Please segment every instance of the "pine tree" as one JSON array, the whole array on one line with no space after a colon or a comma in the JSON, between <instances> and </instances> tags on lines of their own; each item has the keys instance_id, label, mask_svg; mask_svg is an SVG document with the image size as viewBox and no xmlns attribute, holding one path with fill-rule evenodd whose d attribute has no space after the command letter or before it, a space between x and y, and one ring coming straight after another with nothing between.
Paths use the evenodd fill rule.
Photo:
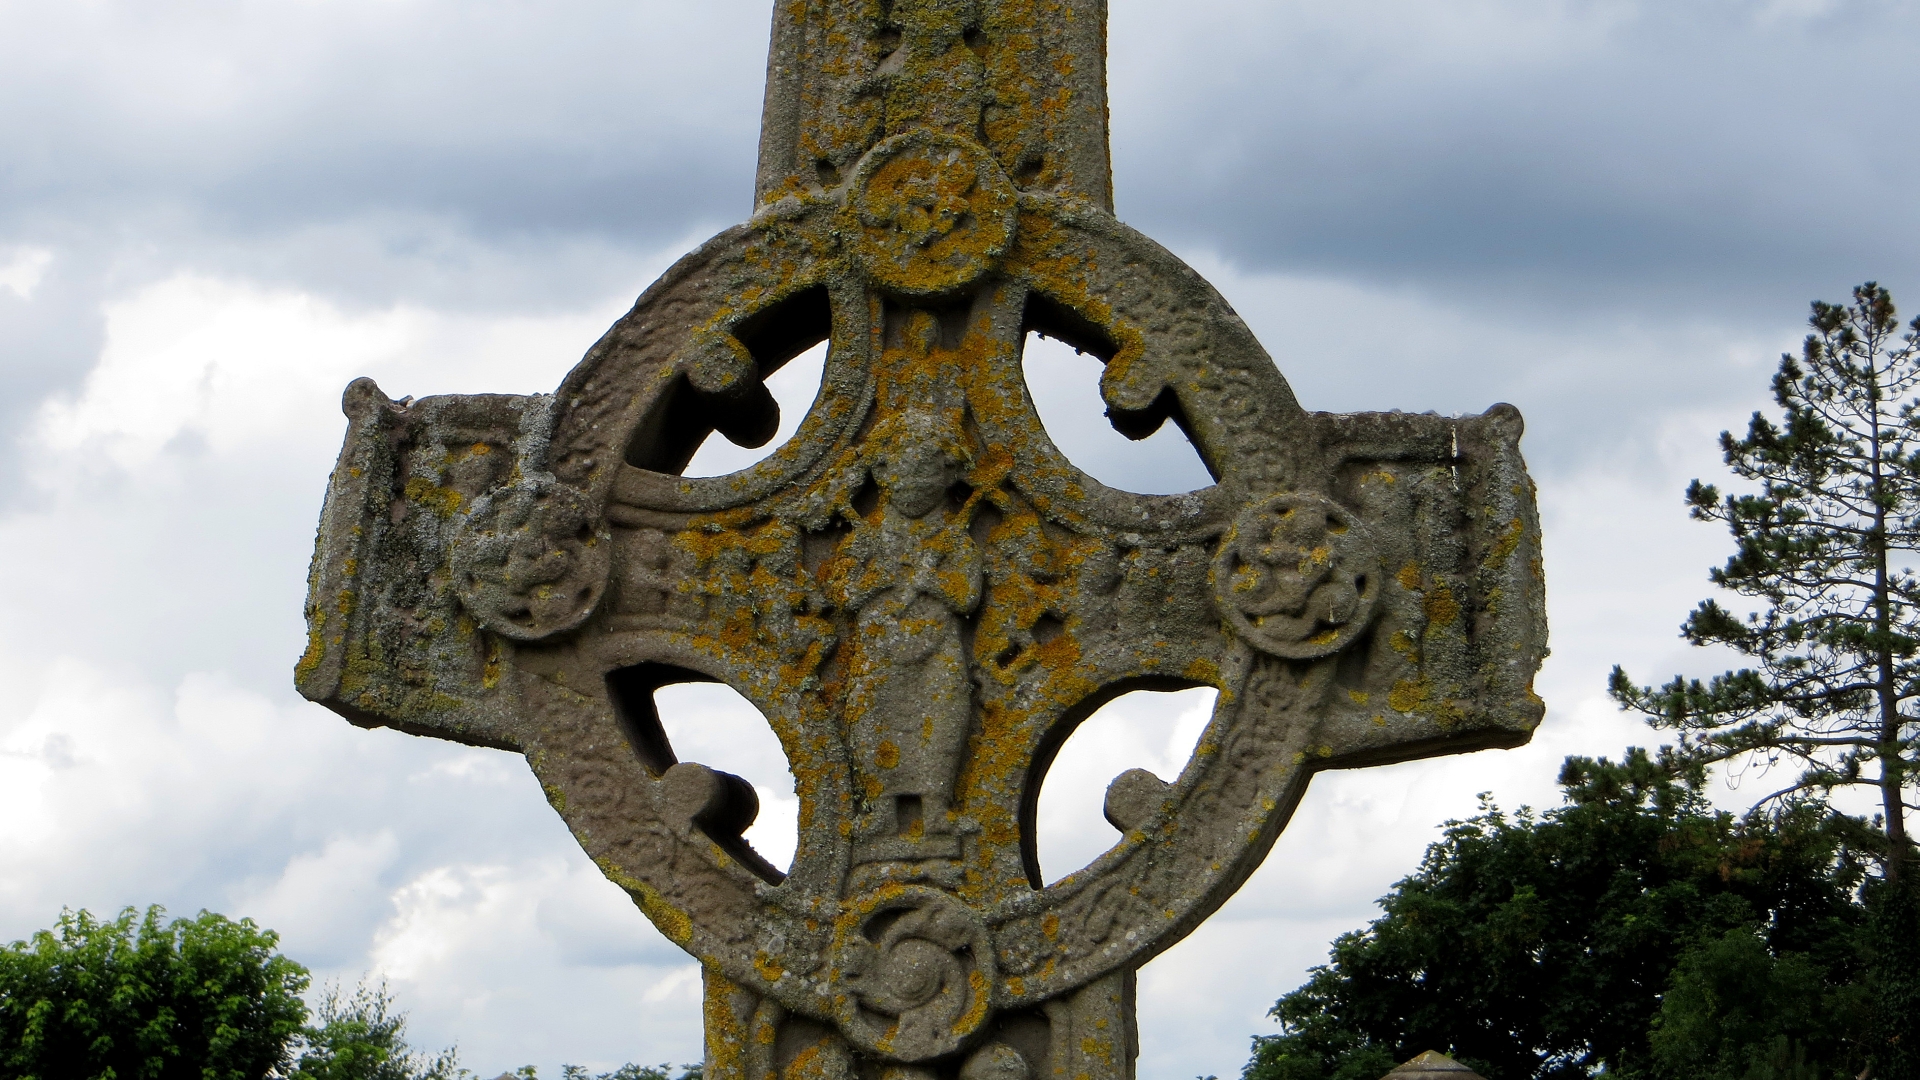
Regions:
<instances>
[{"instance_id":1,"label":"pine tree","mask_svg":"<svg viewBox=\"0 0 1920 1080\"><path fill-rule=\"evenodd\" d=\"M1758 484L1758 492L1726 495L1695 479L1686 496L1694 519L1725 523L1736 542L1736 552L1710 575L1715 586L1764 603L1763 610L1741 617L1709 598L1682 625L1682 635L1695 645L1731 647L1754 664L1703 681L1678 677L1658 688L1639 686L1617 666L1609 690L1622 707L1645 712L1653 726L1679 733L1678 757L1692 765L1787 766L1794 774L1760 804L1813 803L1830 809L1834 792L1861 787L1877 789L1880 827L1859 839L1879 856L1889 886L1915 874L1907 822L1920 767L1920 582L1906 564L1920 547L1920 424L1914 395L1920 392L1920 318L1902 331L1888 291L1871 282L1856 289L1848 306L1816 302L1801 355L1784 354L1772 385L1783 423L1755 412L1744 437L1720 435L1726 463L1737 478Z\"/></svg>"},{"instance_id":2,"label":"pine tree","mask_svg":"<svg viewBox=\"0 0 1920 1080\"><path fill-rule=\"evenodd\" d=\"M1726 524L1736 543L1735 555L1709 575L1716 586L1765 605L1743 619L1711 598L1699 604L1680 629L1692 644L1730 647L1753 663L1704 682L1678 677L1658 688L1638 685L1617 666L1609 690L1622 707L1644 712L1653 726L1679 733L1672 760L1695 771L1713 765L1790 769L1788 782L1759 801L1762 808L1818 808L1878 860L1882 874L1864 890L1874 913L1873 982L1880 1017L1873 1075L1891 1080L1920 1080L1920 863L1906 822L1920 782L1920 585L1909 564L1920 545L1920 321L1901 327L1889 292L1871 282L1855 289L1850 305L1815 303L1801 354L1783 356L1772 385L1782 422L1755 413L1744 437L1720 436L1725 462L1737 478L1758 485L1758 492L1726 495L1696 479L1686 494L1693 518ZM1870 822L1850 817L1834 805L1836 791L1871 789L1880 807Z\"/></svg>"}]
</instances>

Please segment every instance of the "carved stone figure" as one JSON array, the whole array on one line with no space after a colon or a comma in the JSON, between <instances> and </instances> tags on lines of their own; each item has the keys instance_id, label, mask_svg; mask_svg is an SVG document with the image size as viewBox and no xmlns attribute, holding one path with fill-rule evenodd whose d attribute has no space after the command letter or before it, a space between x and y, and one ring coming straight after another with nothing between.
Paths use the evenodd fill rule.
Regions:
<instances>
[{"instance_id":1,"label":"carved stone figure","mask_svg":"<svg viewBox=\"0 0 1920 1080\"><path fill-rule=\"evenodd\" d=\"M522 752L583 848L706 973L707 1075L714 1080L1113 1080L1133 1074L1133 973L1211 914L1263 859L1315 772L1525 742L1543 711L1530 686L1546 641L1538 527L1511 406L1468 417L1309 414L1240 319L1193 270L1113 217L1105 130L1104 0L779 0L754 215L677 263L594 347L553 396L390 399L365 379L347 388L349 431L322 516L307 609L311 642L296 671L301 691L356 722ZM1107 791L1114 846L1088 866L1048 886L1036 862L1034 813L1047 768L1075 725L1122 692L1205 686L1220 690L1212 720L1178 778L1123 772ZM1114 427L1137 439L1172 421L1192 439L1217 482L1187 495L1145 496L1105 487L1063 458L1039 422L1022 373L1022 341L1039 331L1103 360L1101 392ZM783 873L742 838L758 807L749 783L676 756L652 700L662 685L724 681L760 708L786 751L800 803L798 851ZM778 426L766 376L821 340L829 343L822 388L793 438L756 466L723 477L678 475L709 434L764 445Z\"/></svg>"}]
</instances>

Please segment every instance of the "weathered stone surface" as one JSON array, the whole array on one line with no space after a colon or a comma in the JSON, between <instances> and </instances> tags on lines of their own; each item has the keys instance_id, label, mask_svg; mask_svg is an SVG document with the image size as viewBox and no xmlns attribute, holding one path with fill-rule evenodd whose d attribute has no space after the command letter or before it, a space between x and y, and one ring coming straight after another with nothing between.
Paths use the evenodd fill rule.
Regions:
<instances>
[{"instance_id":1,"label":"weathered stone surface","mask_svg":"<svg viewBox=\"0 0 1920 1080\"><path fill-rule=\"evenodd\" d=\"M1200 276L1108 212L1102 6L1098 0L781 0L777 7L758 212L669 269L549 397L464 396L392 402L366 379L347 388L348 435L323 513L307 604L311 643L296 672L301 691L357 722L523 752L585 851L707 970L708 1075L715 1080L780 1077L1128 1077L1133 1065L1133 972L1216 910L1264 857L1315 772L1525 742L1543 710L1530 688L1545 640L1537 518L1511 406L1468 417L1308 414L1244 324ZM1113 780L1105 809L1121 835L1099 860L1049 887L1038 876L1033 814L1048 764L1075 725L1121 692L1197 686L1222 691L1194 757L1173 783L1135 770ZM1143 496L1102 486L1059 454L1038 420L1021 371L1021 344L1030 330L1064 339L1107 362L1101 390L1116 428L1140 438L1170 419L1190 436L1218 482L1182 496ZM758 807L746 782L676 757L652 704L656 688L692 679L725 681L762 709L787 752L800 802L798 852L784 875L741 838ZM831 341L821 391L792 440L752 469L709 479L677 475L711 431L751 446L771 437L778 415L763 379L819 340Z\"/></svg>"}]
</instances>

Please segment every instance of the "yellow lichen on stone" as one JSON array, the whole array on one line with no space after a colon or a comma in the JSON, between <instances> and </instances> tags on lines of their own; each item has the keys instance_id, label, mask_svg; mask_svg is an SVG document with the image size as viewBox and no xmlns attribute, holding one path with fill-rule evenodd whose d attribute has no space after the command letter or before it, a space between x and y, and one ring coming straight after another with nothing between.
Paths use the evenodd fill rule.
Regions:
<instances>
[{"instance_id":1,"label":"yellow lichen on stone","mask_svg":"<svg viewBox=\"0 0 1920 1080\"><path fill-rule=\"evenodd\" d=\"M415 477L408 480L404 488L404 495L409 501L424 506L441 517L449 517L460 510L465 497L458 490L438 485L422 477Z\"/></svg>"},{"instance_id":2,"label":"yellow lichen on stone","mask_svg":"<svg viewBox=\"0 0 1920 1080\"><path fill-rule=\"evenodd\" d=\"M1423 608L1427 618L1429 632L1450 626L1459 616L1461 607L1449 588L1443 585L1436 585L1427 592L1423 600Z\"/></svg>"},{"instance_id":3,"label":"yellow lichen on stone","mask_svg":"<svg viewBox=\"0 0 1920 1080\"><path fill-rule=\"evenodd\" d=\"M1491 548L1485 562L1490 567L1510 557L1519 546L1524 536L1525 528L1521 519L1517 517L1511 520L1504 531Z\"/></svg>"},{"instance_id":4,"label":"yellow lichen on stone","mask_svg":"<svg viewBox=\"0 0 1920 1080\"><path fill-rule=\"evenodd\" d=\"M1397 682L1390 692L1388 698L1388 705L1396 711L1403 713L1415 712L1425 705L1431 693L1431 686L1426 679L1404 679Z\"/></svg>"},{"instance_id":5,"label":"yellow lichen on stone","mask_svg":"<svg viewBox=\"0 0 1920 1080\"><path fill-rule=\"evenodd\" d=\"M1418 591L1422 588L1420 568L1417 563L1409 561L1396 573L1396 579L1403 588L1412 591Z\"/></svg>"}]
</instances>

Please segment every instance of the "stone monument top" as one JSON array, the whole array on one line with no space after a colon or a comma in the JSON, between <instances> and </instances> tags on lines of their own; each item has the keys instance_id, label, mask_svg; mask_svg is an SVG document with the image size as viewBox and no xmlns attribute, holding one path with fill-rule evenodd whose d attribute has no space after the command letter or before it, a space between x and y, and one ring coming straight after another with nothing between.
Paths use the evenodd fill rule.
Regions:
<instances>
[{"instance_id":1,"label":"stone monument top","mask_svg":"<svg viewBox=\"0 0 1920 1080\"><path fill-rule=\"evenodd\" d=\"M1431 1080L1482 1080L1471 1069L1436 1051L1426 1051L1397 1067L1381 1080L1389 1080L1413 1078L1427 1078Z\"/></svg>"},{"instance_id":2,"label":"stone monument top","mask_svg":"<svg viewBox=\"0 0 1920 1080\"><path fill-rule=\"evenodd\" d=\"M1195 271L1112 216L1105 118L1105 0L777 0L755 214L681 260L598 342L553 395L389 398L366 379L347 388L348 435L323 508L307 606L310 646L295 670L301 692L355 722L521 752L582 847L666 935L704 964L708 1080L1112 1080L1133 1075L1134 972L1216 910L1261 862L1316 772L1526 742L1543 709L1530 688L1545 642L1538 524L1512 407L1466 416L1307 413L1247 327ZM1034 811L1050 763L1076 725L1118 694L1189 687L1217 688L1215 715L1177 778L1125 771L1106 792L1113 846L1087 867L1047 885L1036 862ZM1138 439L1171 421L1193 441L1216 483L1179 496L1140 495L1100 484L1061 454L1038 419L1022 372L1022 342L1034 331L1066 341L1105 364L1100 390L1112 425ZM773 867L743 838L758 802L745 780L678 758L653 702L656 689L684 681L723 681L761 709L787 754L801 808L793 865ZM709 435L764 445L779 421L765 378L818 342L829 344L821 388L793 438L757 465L723 477L679 475Z\"/></svg>"}]
</instances>

